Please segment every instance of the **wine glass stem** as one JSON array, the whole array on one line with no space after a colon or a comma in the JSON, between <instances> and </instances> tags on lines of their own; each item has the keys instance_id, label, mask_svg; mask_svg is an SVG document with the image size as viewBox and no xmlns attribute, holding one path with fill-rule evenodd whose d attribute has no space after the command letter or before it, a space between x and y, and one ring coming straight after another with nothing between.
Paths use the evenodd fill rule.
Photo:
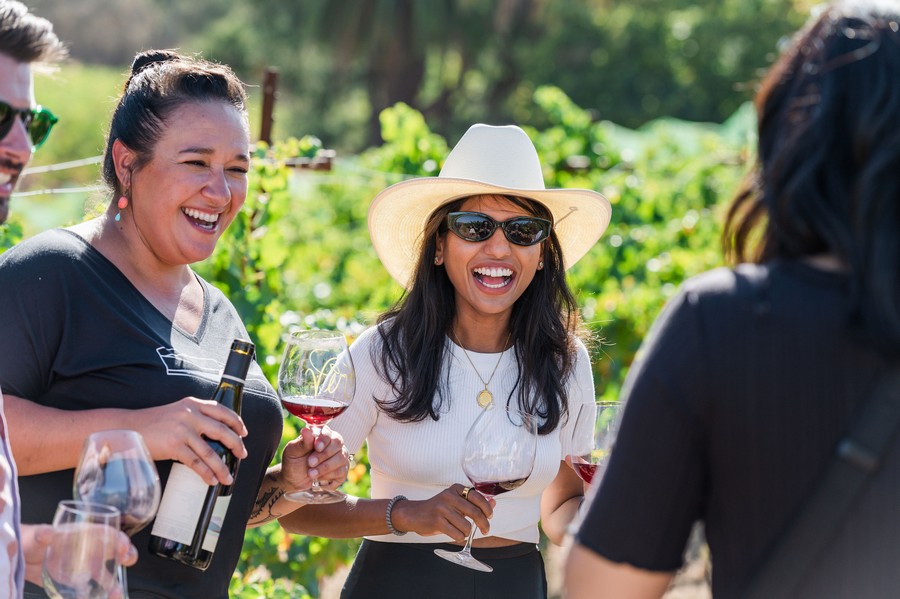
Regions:
<instances>
[{"instance_id":1,"label":"wine glass stem","mask_svg":"<svg viewBox=\"0 0 900 599\"><path fill-rule=\"evenodd\" d=\"M322 429L320 426L314 425L310 425L310 428L314 436L313 447L315 451L315 445L319 436L320 436ZM323 493L318 478L314 478L312 481L310 492L315 493Z\"/></svg>"},{"instance_id":2,"label":"wine glass stem","mask_svg":"<svg viewBox=\"0 0 900 599\"><path fill-rule=\"evenodd\" d=\"M460 553L471 554L471 548L476 530L476 526L474 522L472 522L472 526L465 545Z\"/></svg>"},{"instance_id":3,"label":"wine glass stem","mask_svg":"<svg viewBox=\"0 0 900 599\"><path fill-rule=\"evenodd\" d=\"M127 570L125 566L119 563L118 568L118 574L117 574L121 591L121 595L122 599L129 599L127 577Z\"/></svg>"}]
</instances>

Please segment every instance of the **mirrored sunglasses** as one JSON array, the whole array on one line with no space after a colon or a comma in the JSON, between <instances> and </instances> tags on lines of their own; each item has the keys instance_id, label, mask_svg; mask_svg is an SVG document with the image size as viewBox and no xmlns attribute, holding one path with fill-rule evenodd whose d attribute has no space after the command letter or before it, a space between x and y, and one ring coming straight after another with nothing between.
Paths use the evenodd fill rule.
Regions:
<instances>
[{"instance_id":1,"label":"mirrored sunglasses","mask_svg":"<svg viewBox=\"0 0 900 599\"><path fill-rule=\"evenodd\" d=\"M500 222L485 214L476 212L450 212L447 218L448 229L463 240L474 242L484 241L491 237L498 227L502 229L507 240L513 244L523 246L530 246L538 243L548 238L552 227L551 221L533 216L519 216Z\"/></svg>"},{"instance_id":2,"label":"mirrored sunglasses","mask_svg":"<svg viewBox=\"0 0 900 599\"><path fill-rule=\"evenodd\" d=\"M12 128L16 117L20 118L30 138L33 147L37 148L46 140L53 126L58 122L58 118L51 113L48 109L38 106L32 109L18 109L5 102L0 101L0 139L5 138Z\"/></svg>"}]
</instances>

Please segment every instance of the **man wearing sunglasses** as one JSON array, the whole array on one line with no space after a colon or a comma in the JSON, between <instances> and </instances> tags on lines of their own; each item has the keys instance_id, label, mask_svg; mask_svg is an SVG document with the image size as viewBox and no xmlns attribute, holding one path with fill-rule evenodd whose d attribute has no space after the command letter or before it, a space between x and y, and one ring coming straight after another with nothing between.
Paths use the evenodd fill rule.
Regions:
<instances>
[{"instance_id":1,"label":"man wearing sunglasses","mask_svg":"<svg viewBox=\"0 0 900 599\"><path fill-rule=\"evenodd\" d=\"M13 0L0 0L0 224L4 223L8 215L10 197L22 171L30 159L34 150L46 139L56 119L49 111L37 105L34 97L32 69L58 61L66 56L66 50L55 34L49 21L29 13L25 5Z\"/></svg>"}]
</instances>

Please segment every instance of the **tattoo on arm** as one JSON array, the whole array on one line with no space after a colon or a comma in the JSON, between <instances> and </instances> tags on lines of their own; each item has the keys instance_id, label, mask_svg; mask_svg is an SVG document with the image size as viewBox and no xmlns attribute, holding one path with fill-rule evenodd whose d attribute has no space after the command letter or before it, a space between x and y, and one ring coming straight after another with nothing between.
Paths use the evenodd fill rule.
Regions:
<instances>
[{"instance_id":1,"label":"tattoo on arm","mask_svg":"<svg viewBox=\"0 0 900 599\"><path fill-rule=\"evenodd\" d=\"M277 512L273 509L277 503L286 492L279 486L275 476L267 473L265 476L253 508L249 518L249 522L255 525L264 523L278 518L286 514Z\"/></svg>"}]
</instances>

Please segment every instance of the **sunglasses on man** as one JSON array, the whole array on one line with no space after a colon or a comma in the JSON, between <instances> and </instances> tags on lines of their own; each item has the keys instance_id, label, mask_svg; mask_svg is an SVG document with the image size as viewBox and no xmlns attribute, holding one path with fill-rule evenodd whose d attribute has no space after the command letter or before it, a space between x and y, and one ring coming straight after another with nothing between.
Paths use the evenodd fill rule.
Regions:
<instances>
[{"instance_id":1,"label":"sunglasses on man","mask_svg":"<svg viewBox=\"0 0 900 599\"><path fill-rule=\"evenodd\" d=\"M34 108L24 109L16 108L5 102L0 101L0 139L5 138L12 128L17 117L21 120L30 138L33 148L38 148L47 138L53 126L58 122L58 118L47 109L40 106Z\"/></svg>"},{"instance_id":2,"label":"sunglasses on man","mask_svg":"<svg viewBox=\"0 0 900 599\"><path fill-rule=\"evenodd\" d=\"M502 229L506 238L510 243L521 246L531 246L547 239L552 228L552 221L532 216L519 216L500 222L485 214L476 212L450 212L447 217L447 225L449 230L462 239L471 242L479 242L484 241L491 237L498 227Z\"/></svg>"}]
</instances>

